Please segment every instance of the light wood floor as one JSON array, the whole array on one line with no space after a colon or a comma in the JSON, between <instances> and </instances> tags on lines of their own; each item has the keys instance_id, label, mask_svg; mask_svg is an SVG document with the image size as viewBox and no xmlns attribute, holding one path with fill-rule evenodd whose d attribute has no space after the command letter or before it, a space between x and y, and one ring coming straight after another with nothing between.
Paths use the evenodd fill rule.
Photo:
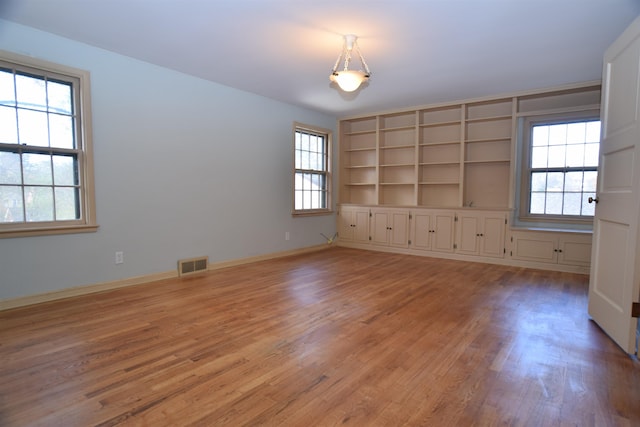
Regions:
<instances>
[{"instance_id":1,"label":"light wood floor","mask_svg":"<svg viewBox=\"0 0 640 427\"><path fill-rule=\"evenodd\" d=\"M640 365L617 348L586 315L587 276L336 248L327 251L225 269L190 278L170 280L29 307L0 312L0 426L85 426L138 425L159 426L216 425L323 426L338 425L367 426L636 426L640 425Z\"/></svg>"}]
</instances>

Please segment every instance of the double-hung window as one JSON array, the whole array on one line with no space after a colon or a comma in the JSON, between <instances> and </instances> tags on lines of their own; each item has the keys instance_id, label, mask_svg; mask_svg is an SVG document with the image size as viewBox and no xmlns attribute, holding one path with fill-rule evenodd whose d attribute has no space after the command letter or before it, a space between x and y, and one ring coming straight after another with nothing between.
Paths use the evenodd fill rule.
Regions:
<instances>
[{"instance_id":1,"label":"double-hung window","mask_svg":"<svg viewBox=\"0 0 640 427\"><path fill-rule=\"evenodd\" d=\"M52 234L96 230L95 219L89 113L89 73L7 53L0 52L0 237L11 237L38 234Z\"/></svg>"},{"instance_id":2,"label":"double-hung window","mask_svg":"<svg viewBox=\"0 0 640 427\"><path fill-rule=\"evenodd\" d=\"M521 218L568 221L575 220L590 221L594 214L595 205L588 202L589 197L595 197L598 166L600 135L600 122L598 116L572 118L564 118L529 120L525 122L525 136L520 210Z\"/></svg>"},{"instance_id":3,"label":"double-hung window","mask_svg":"<svg viewBox=\"0 0 640 427\"><path fill-rule=\"evenodd\" d=\"M294 215L307 214L323 214L331 211L331 181L330 158L331 136L330 131L299 124L294 124L294 204L293 211Z\"/></svg>"}]
</instances>

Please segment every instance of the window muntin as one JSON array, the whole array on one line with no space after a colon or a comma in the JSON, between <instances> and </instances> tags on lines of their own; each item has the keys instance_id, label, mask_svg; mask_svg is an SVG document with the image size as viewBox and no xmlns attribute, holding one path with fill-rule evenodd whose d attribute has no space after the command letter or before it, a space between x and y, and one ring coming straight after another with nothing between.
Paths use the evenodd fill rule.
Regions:
<instances>
[{"instance_id":1,"label":"window muntin","mask_svg":"<svg viewBox=\"0 0 640 427\"><path fill-rule=\"evenodd\" d=\"M92 231L96 228L95 219L89 133L90 126L88 116L80 107L89 105L88 87L82 87L83 83L88 84L88 73L27 58L24 63L18 55L0 52L0 237L11 237L23 235Z\"/></svg>"},{"instance_id":2,"label":"window muntin","mask_svg":"<svg viewBox=\"0 0 640 427\"><path fill-rule=\"evenodd\" d=\"M296 126L294 133L294 213L322 213L330 210L330 132L306 127Z\"/></svg>"},{"instance_id":3,"label":"window muntin","mask_svg":"<svg viewBox=\"0 0 640 427\"><path fill-rule=\"evenodd\" d=\"M537 216L567 218L588 218L594 215L594 205L587 202L589 196L595 197L600 136L600 121L595 118L569 122L533 123L530 128L531 132L528 156L527 181L528 196L527 211L529 216Z\"/></svg>"}]
</instances>

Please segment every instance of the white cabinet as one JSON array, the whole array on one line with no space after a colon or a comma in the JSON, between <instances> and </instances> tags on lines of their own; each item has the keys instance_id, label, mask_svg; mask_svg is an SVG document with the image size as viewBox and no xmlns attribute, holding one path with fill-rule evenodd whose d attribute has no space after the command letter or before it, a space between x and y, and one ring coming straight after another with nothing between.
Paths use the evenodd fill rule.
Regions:
<instances>
[{"instance_id":1,"label":"white cabinet","mask_svg":"<svg viewBox=\"0 0 640 427\"><path fill-rule=\"evenodd\" d=\"M341 207L338 213L339 229L339 239L343 241L362 243L369 243L369 223L370 211L368 208L358 207Z\"/></svg>"},{"instance_id":2,"label":"white cabinet","mask_svg":"<svg viewBox=\"0 0 640 427\"><path fill-rule=\"evenodd\" d=\"M453 252L454 248L454 223L455 213L451 211L425 210L415 210L412 215L411 243L414 248L422 250L444 252Z\"/></svg>"},{"instance_id":3,"label":"white cabinet","mask_svg":"<svg viewBox=\"0 0 640 427\"><path fill-rule=\"evenodd\" d=\"M592 238L591 233L576 233L554 232L528 231L512 231L511 242L512 240L512 248L510 253L513 259L525 261L559 264L577 266L589 266L591 255L591 242Z\"/></svg>"},{"instance_id":4,"label":"white cabinet","mask_svg":"<svg viewBox=\"0 0 640 427\"><path fill-rule=\"evenodd\" d=\"M503 258L505 253L505 246L504 242L506 226L506 213L502 212L458 212L457 217L458 241L456 252L461 254L482 256L499 258Z\"/></svg>"},{"instance_id":5,"label":"white cabinet","mask_svg":"<svg viewBox=\"0 0 640 427\"><path fill-rule=\"evenodd\" d=\"M409 210L385 210L374 209L372 212L372 220L371 224L372 230L372 243L378 245L390 246L404 248L408 248L409 234Z\"/></svg>"}]
</instances>

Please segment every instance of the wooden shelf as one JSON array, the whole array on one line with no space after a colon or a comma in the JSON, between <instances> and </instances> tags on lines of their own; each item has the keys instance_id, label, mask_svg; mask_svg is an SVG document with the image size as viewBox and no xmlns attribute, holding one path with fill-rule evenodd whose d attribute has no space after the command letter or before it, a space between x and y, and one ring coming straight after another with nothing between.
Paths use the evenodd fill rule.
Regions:
<instances>
[{"instance_id":1,"label":"wooden shelf","mask_svg":"<svg viewBox=\"0 0 640 427\"><path fill-rule=\"evenodd\" d=\"M361 169L372 168L376 168L376 165L354 165L352 166L345 166L346 169Z\"/></svg>"},{"instance_id":2,"label":"wooden shelf","mask_svg":"<svg viewBox=\"0 0 640 427\"><path fill-rule=\"evenodd\" d=\"M381 182L380 185L383 186L412 186L415 184L412 182Z\"/></svg>"},{"instance_id":3,"label":"wooden shelf","mask_svg":"<svg viewBox=\"0 0 640 427\"><path fill-rule=\"evenodd\" d=\"M466 117L465 122L470 123L479 122L492 121L507 120L507 119L511 120L513 116L509 115L503 115L491 116L483 117L471 118L467 118Z\"/></svg>"},{"instance_id":4,"label":"wooden shelf","mask_svg":"<svg viewBox=\"0 0 640 427\"><path fill-rule=\"evenodd\" d=\"M510 159L488 159L486 160L465 160L464 164L478 164L497 163L510 163Z\"/></svg>"},{"instance_id":5,"label":"wooden shelf","mask_svg":"<svg viewBox=\"0 0 640 427\"><path fill-rule=\"evenodd\" d=\"M394 127L380 128L380 131L383 132L399 131L406 130L415 130L416 126L414 125L410 125L408 126L400 126Z\"/></svg>"},{"instance_id":6,"label":"wooden shelf","mask_svg":"<svg viewBox=\"0 0 640 427\"><path fill-rule=\"evenodd\" d=\"M423 162L418 164L418 166L433 166L452 165L458 165L461 163L458 161L454 161L456 162L450 161L443 161L439 162Z\"/></svg>"},{"instance_id":7,"label":"wooden shelf","mask_svg":"<svg viewBox=\"0 0 640 427\"><path fill-rule=\"evenodd\" d=\"M391 145L386 145L388 146L381 146L380 148L381 150L398 149L411 149L415 148L415 145L399 145L395 146Z\"/></svg>"},{"instance_id":8,"label":"wooden shelf","mask_svg":"<svg viewBox=\"0 0 640 427\"><path fill-rule=\"evenodd\" d=\"M349 136L358 135L375 134L376 132L376 130L374 129L372 130L367 130L350 132L346 132L342 135Z\"/></svg>"},{"instance_id":9,"label":"wooden shelf","mask_svg":"<svg viewBox=\"0 0 640 427\"><path fill-rule=\"evenodd\" d=\"M372 148L355 148L345 149L344 152L361 152L374 151L377 149L374 147L370 147Z\"/></svg>"},{"instance_id":10,"label":"wooden shelf","mask_svg":"<svg viewBox=\"0 0 640 427\"><path fill-rule=\"evenodd\" d=\"M429 146L448 145L452 145L459 144L462 142L458 140L459 141L444 141L440 142L420 143L419 145L420 147Z\"/></svg>"},{"instance_id":11,"label":"wooden shelf","mask_svg":"<svg viewBox=\"0 0 640 427\"><path fill-rule=\"evenodd\" d=\"M465 140L465 143L472 143L470 144L477 143L498 142L510 142L512 137L508 136L498 136L500 137L485 138L471 139Z\"/></svg>"},{"instance_id":12,"label":"wooden shelf","mask_svg":"<svg viewBox=\"0 0 640 427\"><path fill-rule=\"evenodd\" d=\"M347 183L344 185L349 186L374 186L377 184L373 183Z\"/></svg>"},{"instance_id":13,"label":"wooden shelf","mask_svg":"<svg viewBox=\"0 0 640 427\"><path fill-rule=\"evenodd\" d=\"M461 120L457 120L455 121L450 121L431 123L427 123L419 124L420 129L421 128L437 127L444 126L448 126L459 125L463 122Z\"/></svg>"},{"instance_id":14,"label":"wooden shelf","mask_svg":"<svg viewBox=\"0 0 640 427\"><path fill-rule=\"evenodd\" d=\"M378 166L383 167L413 167L416 165L413 163L404 163L402 164L381 164Z\"/></svg>"},{"instance_id":15,"label":"wooden shelf","mask_svg":"<svg viewBox=\"0 0 640 427\"><path fill-rule=\"evenodd\" d=\"M459 182L449 181L450 182L444 181L440 182L432 181L428 181L426 182L420 182L417 184L422 185L453 185L458 186L459 184Z\"/></svg>"}]
</instances>

